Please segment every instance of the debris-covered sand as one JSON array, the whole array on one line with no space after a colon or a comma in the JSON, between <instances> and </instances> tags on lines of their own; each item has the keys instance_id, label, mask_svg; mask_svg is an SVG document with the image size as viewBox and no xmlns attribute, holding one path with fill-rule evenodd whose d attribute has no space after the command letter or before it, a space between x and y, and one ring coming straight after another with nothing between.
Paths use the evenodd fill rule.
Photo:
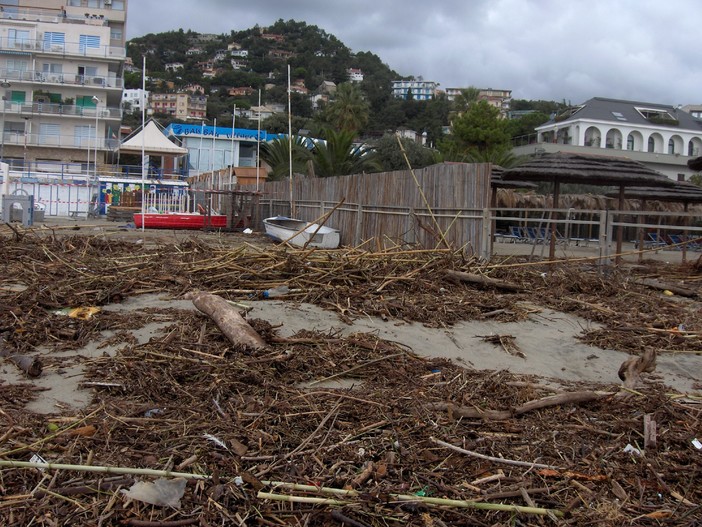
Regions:
<instances>
[{"instance_id":1,"label":"debris-covered sand","mask_svg":"<svg viewBox=\"0 0 702 527\"><path fill-rule=\"evenodd\" d=\"M0 235L4 255L0 283L0 326L5 354L39 359L44 370L37 379L24 375L7 356L0 365L0 521L1 525L348 525L695 525L702 519L700 477L702 462L700 408L699 355L702 351L698 265L663 266L655 262L605 273L588 263L520 263L518 257L488 265L448 251L423 251L404 247L377 253L358 248L326 252L283 249L253 237L185 237L177 243L136 243L104 237L5 230ZM218 294L249 315L248 322L267 342L263 349L244 348L228 340L213 321L182 298L195 290ZM623 390L616 372L623 359L657 353L658 369L641 375L633 388ZM52 388L41 381L52 376L71 383L83 399L38 406L37 402ZM538 343L567 332L544 349L571 342L581 366L569 363L568 348L539 361ZM465 282L447 277L448 270L500 280L515 289ZM285 283L292 291L280 300L262 301L262 290ZM641 285L653 279L694 294L690 298ZM101 307L94 312L68 313L74 307ZM41 462L68 466L46 469ZM293 321L297 305L304 315Z\"/></svg>"}]
</instances>

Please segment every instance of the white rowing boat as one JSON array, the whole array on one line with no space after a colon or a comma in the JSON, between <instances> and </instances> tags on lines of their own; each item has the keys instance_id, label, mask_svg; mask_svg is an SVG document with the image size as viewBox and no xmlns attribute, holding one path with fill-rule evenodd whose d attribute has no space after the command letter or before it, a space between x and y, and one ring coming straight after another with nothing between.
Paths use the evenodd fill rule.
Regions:
<instances>
[{"instance_id":1,"label":"white rowing boat","mask_svg":"<svg viewBox=\"0 0 702 527\"><path fill-rule=\"evenodd\" d=\"M264 219L263 221L265 228L266 234L273 239L282 242L286 242L292 245L300 247L304 246L331 249L337 248L340 243L340 231L333 228L283 216L277 216Z\"/></svg>"}]
</instances>

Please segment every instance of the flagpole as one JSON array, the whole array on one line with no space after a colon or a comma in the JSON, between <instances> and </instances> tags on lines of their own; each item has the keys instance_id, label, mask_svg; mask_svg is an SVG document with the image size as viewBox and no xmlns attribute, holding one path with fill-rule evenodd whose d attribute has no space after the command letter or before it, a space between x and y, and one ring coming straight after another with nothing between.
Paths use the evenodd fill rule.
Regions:
<instances>
[{"instance_id":1,"label":"flagpole","mask_svg":"<svg viewBox=\"0 0 702 527\"><path fill-rule=\"evenodd\" d=\"M258 116L257 139L256 169L256 190L258 193L259 187L260 158L260 145L261 123L261 91L259 88L258 93L258 109L259 107Z\"/></svg>"},{"instance_id":2,"label":"flagpole","mask_svg":"<svg viewBox=\"0 0 702 527\"><path fill-rule=\"evenodd\" d=\"M141 152L142 160L142 187L141 191L142 195L141 204L142 233L144 232L145 226L145 188L146 180L145 151L145 120L146 104L145 99L146 57L143 55L142 82L142 105L141 103L142 111L142 128L141 132L142 138Z\"/></svg>"},{"instance_id":3,"label":"flagpole","mask_svg":"<svg viewBox=\"0 0 702 527\"><path fill-rule=\"evenodd\" d=\"M290 205L291 217L296 217L293 197L293 186L292 143L292 126L291 103L291 94L290 71L290 64L287 65L288 83L288 127L289 135L288 133L289 151L289 185Z\"/></svg>"},{"instance_id":4,"label":"flagpole","mask_svg":"<svg viewBox=\"0 0 702 527\"><path fill-rule=\"evenodd\" d=\"M211 181L214 182L214 168L215 164L214 159L216 147L216 134L217 120L218 119L214 118L213 123L213 135L211 151L210 169L211 175Z\"/></svg>"},{"instance_id":5,"label":"flagpole","mask_svg":"<svg viewBox=\"0 0 702 527\"><path fill-rule=\"evenodd\" d=\"M230 162L229 185L229 190L232 190L233 175L234 167L234 147L235 125L235 120L236 104L234 104L232 115L232 128L230 154Z\"/></svg>"}]
</instances>

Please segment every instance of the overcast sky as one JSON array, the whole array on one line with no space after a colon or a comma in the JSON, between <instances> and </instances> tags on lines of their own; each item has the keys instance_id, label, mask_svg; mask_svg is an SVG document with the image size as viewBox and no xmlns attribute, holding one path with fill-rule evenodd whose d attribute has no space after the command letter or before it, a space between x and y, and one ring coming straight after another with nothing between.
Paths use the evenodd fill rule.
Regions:
<instances>
[{"instance_id":1,"label":"overcast sky","mask_svg":"<svg viewBox=\"0 0 702 527\"><path fill-rule=\"evenodd\" d=\"M700 1L693 0L437 0L433 2L413 0L196 0L130 0L128 7L128 38L182 28L204 33L222 33L269 25L279 19L301 21L314 25L335 36L354 52L370 50L399 74L439 82L441 88L476 86L481 88L512 89L514 99L566 100L576 104L595 96L677 105L702 103L702 51L699 39Z\"/></svg>"}]
</instances>

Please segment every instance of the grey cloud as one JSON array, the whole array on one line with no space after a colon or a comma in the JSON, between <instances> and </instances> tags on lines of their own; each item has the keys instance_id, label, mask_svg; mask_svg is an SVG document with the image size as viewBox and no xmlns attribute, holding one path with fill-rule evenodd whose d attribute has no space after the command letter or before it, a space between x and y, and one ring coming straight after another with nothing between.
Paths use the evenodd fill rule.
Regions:
<instances>
[{"instance_id":1,"label":"grey cloud","mask_svg":"<svg viewBox=\"0 0 702 527\"><path fill-rule=\"evenodd\" d=\"M354 51L371 51L401 75L414 75L437 81L444 87L474 86L512 89L515 98L582 101L594 96L603 96L673 104L699 103L700 63L696 46L697 18L689 15L697 11L696 0L669 0L664 3L654 0L590 0L586 2L563 2L559 0L448 0L431 4L414 0L361 0L341 3L330 0L261 0L254 2L223 0L169 0L166 12L162 0L132 0L128 7L128 37L182 28L202 32L225 33L258 25L266 26L279 19L303 21L334 35Z\"/></svg>"}]
</instances>

